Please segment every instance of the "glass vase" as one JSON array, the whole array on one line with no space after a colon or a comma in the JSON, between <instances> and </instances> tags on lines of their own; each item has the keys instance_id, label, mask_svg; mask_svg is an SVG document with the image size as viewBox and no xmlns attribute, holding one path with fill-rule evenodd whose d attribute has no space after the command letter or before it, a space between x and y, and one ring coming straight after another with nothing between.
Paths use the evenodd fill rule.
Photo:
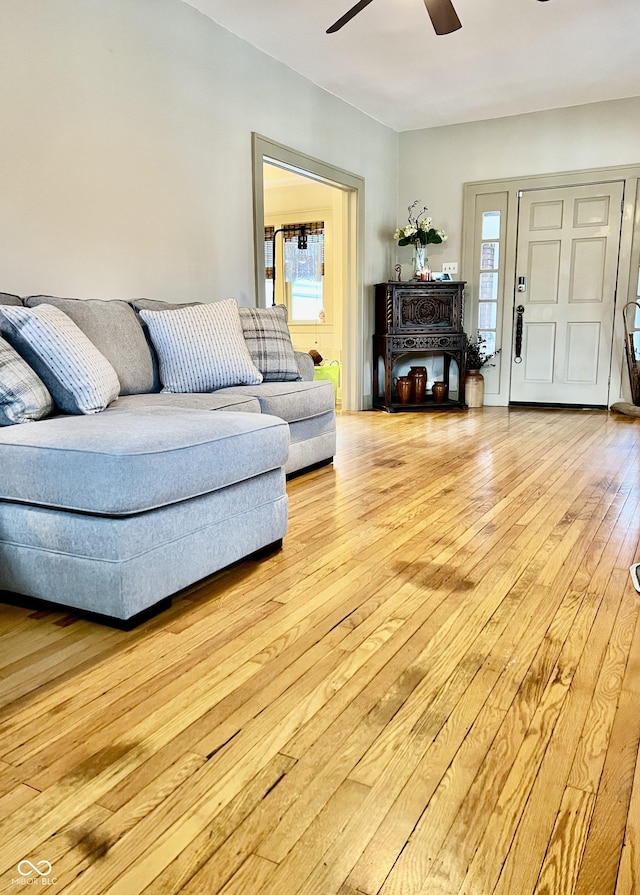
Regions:
<instances>
[{"instance_id":1,"label":"glass vase","mask_svg":"<svg viewBox=\"0 0 640 895\"><path fill-rule=\"evenodd\" d=\"M426 251L425 246L417 242L414 247L414 278L419 280L426 265Z\"/></svg>"}]
</instances>

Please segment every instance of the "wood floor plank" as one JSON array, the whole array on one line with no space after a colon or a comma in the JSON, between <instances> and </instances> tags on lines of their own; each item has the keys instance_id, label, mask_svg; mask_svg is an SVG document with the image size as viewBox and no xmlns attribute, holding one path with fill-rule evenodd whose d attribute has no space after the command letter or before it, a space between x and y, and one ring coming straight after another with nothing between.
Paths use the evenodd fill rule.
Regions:
<instances>
[{"instance_id":1,"label":"wood floor plank","mask_svg":"<svg viewBox=\"0 0 640 895\"><path fill-rule=\"evenodd\" d=\"M295 760L278 752L273 758L201 833L190 842L187 846L144 891L144 895L155 893L170 895L183 892L192 879L197 877L204 891L213 893L222 889L254 851L264 833L265 827L272 812L278 815L282 796L282 787L295 765ZM214 861L208 861L212 855L216 855Z\"/></svg>"},{"instance_id":2,"label":"wood floor plank","mask_svg":"<svg viewBox=\"0 0 640 895\"><path fill-rule=\"evenodd\" d=\"M623 591L619 581L610 581L610 586L602 602L592 595L585 595L586 612L598 612L594 624L590 627L584 649L573 674L571 660L566 660L559 670L562 675L572 674L571 685L546 751L528 801L528 809L520 821L495 890L495 895L515 895L532 890L548 843L551 837L554 820L572 764L585 734L586 720L593 707L591 696L603 676L614 673L614 689L611 698L617 705L622 683L622 674L615 676L616 665L613 655L621 650L626 654L638 613L637 605L631 607L620 598ZM621 606L612 625L612 616L616 606ZM590 623L589 615L585 613L584 622ZM584 843L575 842L576 847L582 848Z\"/></svg>"},{"instance_id":3,"label":"wood floor plank","mask_svg":"<svg viewBox=\"0 0 640 895\"><path fill-rule=\"evenodd\" d=\"M102 813L91 819L76 818L70 826L65 839L59 845L56 851L55 871L58 885L65 887L78 878L91 866L105 861L110 851L121 838L164 801L203 765L201 756L185 754L171 767L149 784L121 810L116 813L97 805ZM48 852L52 838L57 842L57 835L42 843L40 850Z\"/></svg>"},{"instance_id":4,"label":"wood floor plank","mask_svg":"<svg viewBox=\"0 0 640 895\"><path fill-rule=\"evenodd\" d=\"M622 600L615 622L606 641L606 652L597 681L587 685L591 703L573 759L568 785L592 793L597 792L625 673L631 650L633 635L638 619L638 599L629 598L630 591L625 577L617 573L610 582L606 593L619 599L619 594L626 594L626 598ZM594 653L590 654L593 661L603 647L596 644Z\"/></svg>"},{"instance_id":5,"label":"wood floor plank","mask_svg":"<svg viewBox=\"0 0 640 895\"><path fill-rule=\"evenodd\" d=\"M597 793L589 832L575 890L575 895L586 895L595 892L614 892L621 856L640 737L640 696L623 690L612 731L601 780Z\"/></svg>"},{"instance_id":6,"label":"wood floor plank","mask_svg":"<svg viewBox=\"0 0 640 895\"><path fill-rule=\"evenodd\" d=\"M597 606L589 605L585 597L586 611L578 612L559 654L557 662L549 676L549 683L542 694L531 723L535 736L525 738L499 796L484 833L483 839L471 862L460 890L460 895L467 895L479 889L494 890L523 814L525 805L530 798L551 740L589 632Z\"/></svg>"},{"instance_id":7,"label":"wood floor plank","mask_svg":"<svg viewBox=\"0 0 640 895\"><path fill-rule=\"evenodd\" d=\"M631 800L628 813L623 846L615 891L615 895L636 895L640 890L640 751L639 749L636 765Z\"/></svg>"},{"instance_id":8,"label":"wood floor plank","mask_svg":"<svg viewBox=\"0 0 640 895\"><path fill-rule=\"evenodd\" d=\"M640 598L631 587L627 565L640 557L640 425L603 412L486 408L469 414L340 414L335 464L288 482L291 524L282 550L262 560L247 560L181 592L169 610L131 632L113 631L66 615L0 606L0 892L11 892L19 860L49 860L64 895L219 895L637 895L640 816Z\"/></svg>"},{"instance_id":9,"label":"wood floor plank","mask_svg":"<svg viewBox=\"0 0 640 895\"><path fill-rule=\"evenodd\" d=\"M573 895L592 813L594 798L593 794L571 787L566 787L538 880L533 895Z\"/></svg>"},{"instance_id":10,"label":"wood floor plank","mask_svg":"<svg viewBox=\"0 0 640 895\"><path fill-rule=\"evenodd\" d=\"M539 613L545 632L555 631L556 637L535 638L538 650L528 654L528 664L512 682L511 701L501 713L504 719L490 750L476 769L467 797L460 807L448 830L446 841L437 837L431 842L429 825L421 825L419 836L413 837L383 888L385 895L402 892L405 862L411 860L417 865L413 875L425 889L432 883L447 892L458 892L502 791L539 708L540 701L551 682L564 641L559 631L571 631L578 605L575 595L568 595L565 603L547 599L546 611ZM531 643L531 625L521 630L521 640L513 645L514 655ZM497 708L501 700L493 700L491 692L486 705ZM544 597L552 596L544 589Z\"/></svg>"},{"instance_id":11,"label":"wood floor plank","mask_svg":"<svg viewBox=\"0 0 640 895\"><path fill-rule=\"evenodd\" d=\"M265 887L266 892L282 892L297 889L307 878L316 864L323 859L329 848L340 835L354 813L358 811L368 793L368 787L346 779L338 788L322 810L318 812L313 822L273 870ZM192 895L203 890L203 886L194 878L184 895ZM211 888L207 886L206 890L211 893Z\"/></svg>"}]
</instances>

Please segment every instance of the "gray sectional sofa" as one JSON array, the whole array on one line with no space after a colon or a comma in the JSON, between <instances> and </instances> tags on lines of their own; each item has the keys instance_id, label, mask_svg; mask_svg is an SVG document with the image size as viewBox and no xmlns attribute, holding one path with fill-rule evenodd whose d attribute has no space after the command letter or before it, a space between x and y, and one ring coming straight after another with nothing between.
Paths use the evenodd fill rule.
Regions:
<instances>
[{"instance_id":1,"label":"gray sectional sofa","mask_svg":"<svg viewBox=\"0 0 640 895\"><path fill-rule=\"evenodd\" d=\"M139 309L172 310L172 304L36 296L25 299L0 293L0 305L28 307L54 306L66 313L116 370L121 394L102 412L86 415L55 412L41 421L0 427L0 592L0 601L13 602L16 594L66 606L128 628L169 603L173 593L244 557L280 544L288 526L285 477L332 460L335 449L334 392L330 382L313 382L313 363L307 355L294 354L300 371L300 380L229 386L209 393L168 393L161 391L158 362L138 313Z\"/></svg>"}]
</instances>

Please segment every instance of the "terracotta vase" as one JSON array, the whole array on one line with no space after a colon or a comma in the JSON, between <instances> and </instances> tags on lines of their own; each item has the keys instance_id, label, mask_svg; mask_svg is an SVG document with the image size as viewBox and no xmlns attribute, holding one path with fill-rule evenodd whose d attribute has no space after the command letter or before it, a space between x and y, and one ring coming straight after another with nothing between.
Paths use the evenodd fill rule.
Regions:
<instances>
[{"instance_id":1,"label":"terracotta vase","mask_svg":"<svg viewBox=\"0 0 640 895\"><path fill-rule=\"evenodd\" d=\"M427 371L425 367L413 366L410 369L409 377L412 383L412 399L413 403L421 403L424 399L427 381Z\"/></svg>"},{"instance_id":2,"label":"terracotta vase","mask_svg":"<svg viewBox=\"0 0 640 895\"><path fill-rule=\"evenodd\" d=\"M479 370L467 370L465 378L465 402L468 408L479 408L483 406L484 394L484 377Z\"/></svg>"},{"instance_id":3,"label":"terracotta vase","mask_svg":"<svg viewBox=\"0 0 640 895\"><path fill-rule=\"evenodd\" d=\"M412 396L412 379L408 376L403 376L393 380L395 385L398 397L398 401L403 404L407 404L411 402Z\"/></svg>"},{"instance_id":4,"label":"terracotta vase","mask_svg":"<svg viewBox=\"0 0 640 895\"><path fill-rule=\"evenodd\" d=\"M447 384L443 381L435 381L432 386L432 392L434 399L435 403L440 404L446 399L448 390Z\"/></svg>"}]
</instances>

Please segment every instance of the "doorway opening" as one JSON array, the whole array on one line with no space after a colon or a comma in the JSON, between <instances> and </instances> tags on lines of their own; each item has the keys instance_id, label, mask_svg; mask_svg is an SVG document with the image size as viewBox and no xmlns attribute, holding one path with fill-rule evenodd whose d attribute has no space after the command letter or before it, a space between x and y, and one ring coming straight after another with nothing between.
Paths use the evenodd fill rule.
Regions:
<instances>
[{"instance_id":1,"label":"doorway opening","mask_svg":"<svg viewBox=\"0 0 640 895\"><path fill-rule=\"evenodd\" d=\"M323 360L315 374L321 378L327 378L334 383L338 408L342 405L342 370L347 351L343 341L343 317L344 243L342 231L347 193L333 185L318 181L269 162L263 162L265 289L265 303L286 305L294 350L306 352L312 351ZM304 248L300 244L300 235L304 227Z\"/></svg>"},{"instance_id":2,"label":"doorway opening","mask_svg":"<svg viewBox=\"0 0 640 895\"><path fill-rule=\"evenodd\" d=\"M359 177L254 134L253 141L255 263L257 304L260 308L282 303L287 308L293 344L296 350L317 352L324 361L315 371L317 379L330 379L336 387L337 406L349 411L363 409L364 325L364 302L362 282L362 218L364 202L364 181Z\"/></svg>"}]
</instances>

